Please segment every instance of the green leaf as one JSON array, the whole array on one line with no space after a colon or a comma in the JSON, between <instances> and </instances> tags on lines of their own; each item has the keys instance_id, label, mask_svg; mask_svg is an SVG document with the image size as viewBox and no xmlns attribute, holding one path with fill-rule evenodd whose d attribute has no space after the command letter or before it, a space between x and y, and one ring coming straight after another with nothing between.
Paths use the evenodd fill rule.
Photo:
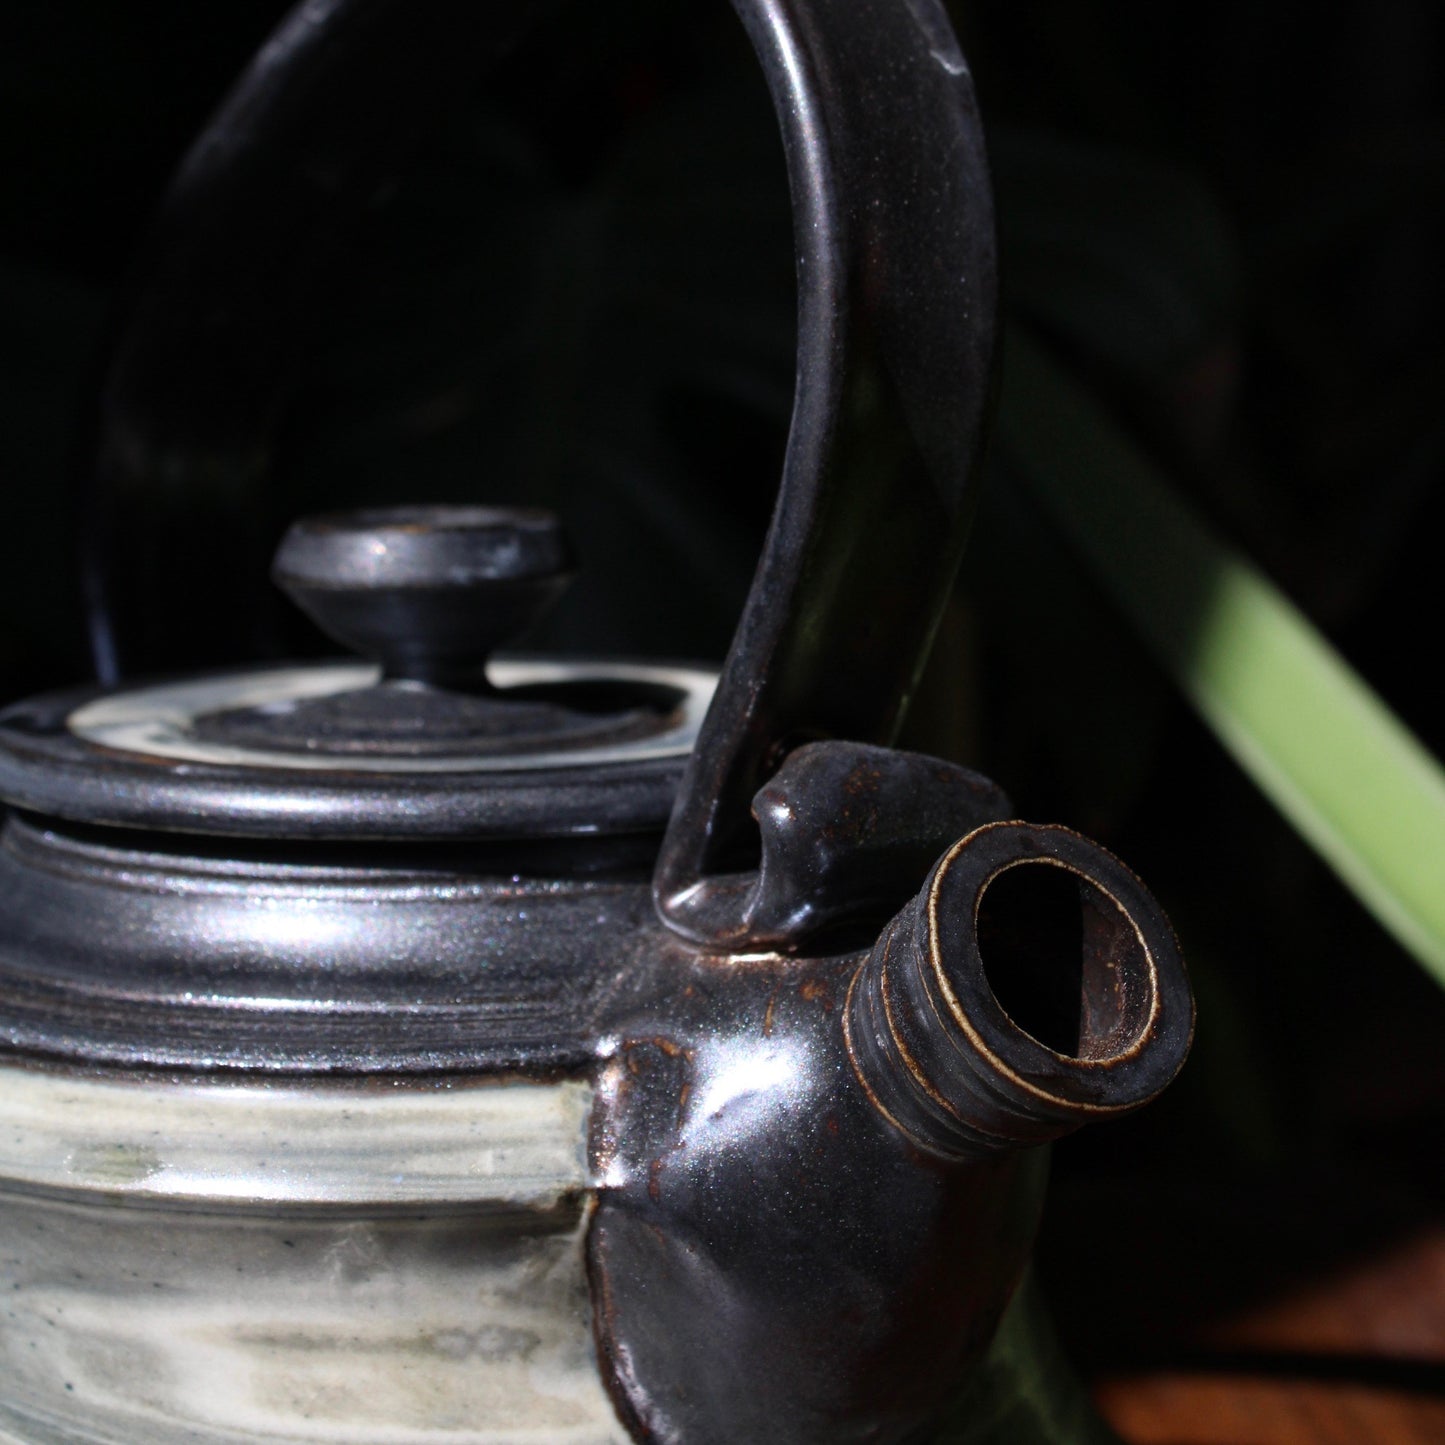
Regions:
<instances>
[{"instance_id":1,"label":"green leaf","mask_svg":"<svg viewBox=\"0 0 1445 1445\"><path fill-rule=\"evenodd\" d=\"M1010 332L998 439L1011 468L1029 485L1154 653L1238 763L1392 935L1445 985L1445 771L1282 593L1187 505L1095 399L1026 333Z\"/></svg>"},{"instance_id":2,"label":"green leaf","mask_svg":"<svg viewBox=\"0 0 1445 1445\"><path fill-rule=\"evenodd\" d=\"M1032 1271L1028 1272L1003 1317L986 1356L954 1399L933 1439L935 1445L1121 1445L1116 1436L1093 1411L1087 1393L1063 1355Z\"/></svg>"}]
</instances>

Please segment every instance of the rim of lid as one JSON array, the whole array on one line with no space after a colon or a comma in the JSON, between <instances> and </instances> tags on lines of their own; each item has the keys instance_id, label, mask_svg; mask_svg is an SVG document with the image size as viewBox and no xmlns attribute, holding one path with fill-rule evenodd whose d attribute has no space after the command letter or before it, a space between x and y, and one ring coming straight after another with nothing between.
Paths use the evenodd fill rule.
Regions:
<instances>
[{"instance_id":1,"label":"rim of lid","mask_svg":"<svg viewBox=\"0 0 1445 1445\"><path fill-rule=\"evenodd\" d=\"M498 690L605 683L672 700L649 732L600 743L583 734L572 745L536 744L520 752L461 746L412 756L375 756L236 745L198 732L195 722L228 710L257 709L369 689L379 674L371 663L334 662L262 667L133 685L112 692L89 686L18 702L0 714L0 799L14 807L75 822L235 837L343 840L572 837L658 831L666 824L678 786L717 681L716 672L695 666L615 661L493 659L488 672Z\"/></svg>"}]
</instances>

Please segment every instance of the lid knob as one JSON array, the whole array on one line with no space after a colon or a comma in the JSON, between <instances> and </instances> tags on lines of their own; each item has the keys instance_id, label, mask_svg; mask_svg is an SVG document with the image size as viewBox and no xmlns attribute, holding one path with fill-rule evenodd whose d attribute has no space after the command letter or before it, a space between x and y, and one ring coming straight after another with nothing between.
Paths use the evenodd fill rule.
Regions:
<instances>
[{"instance_id":1,"label":"lid knob","mask_svg":"<svg viewBox=\"0 0 1445 1445\"><path fill-rule=\"evenodd\" d=\"M289 528L272 563L272 580L333 640L382 664L384 678L485 689L487 655L539 619L564 591L576 571L573 551L555 514L537 509L460 506L413 506L335 513L300 519Z\"/></svg>"}]
</instances>

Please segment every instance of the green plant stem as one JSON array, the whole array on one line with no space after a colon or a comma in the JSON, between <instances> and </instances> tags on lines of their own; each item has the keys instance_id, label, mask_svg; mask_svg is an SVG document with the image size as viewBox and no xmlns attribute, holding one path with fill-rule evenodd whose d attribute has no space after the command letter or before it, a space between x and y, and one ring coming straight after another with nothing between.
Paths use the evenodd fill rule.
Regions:
<instances>
[{"instance_id":1,"label":"green plant stem","mask_svg":"<svg viewBox=\"0 0 1445 1445\"><path fill-rule=\"evenodd\" d=\"M1391 934L1445 986L1445 774L1437 761L1280 591L1194 511L1081 384L1024 331L1010 331L998 443L1009 466L1029 486L1143 639L1237 762Z\"/></svg>"}]
</instances>

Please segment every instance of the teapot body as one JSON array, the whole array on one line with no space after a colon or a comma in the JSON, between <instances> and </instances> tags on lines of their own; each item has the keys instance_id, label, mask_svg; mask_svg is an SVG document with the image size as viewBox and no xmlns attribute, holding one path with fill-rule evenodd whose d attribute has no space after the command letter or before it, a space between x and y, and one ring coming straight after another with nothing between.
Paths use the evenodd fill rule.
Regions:
<instances>
[{"instance_id":1,"label":"teapot body","mask_svg":"<svg viewBox=\"0 0 1445 1445\"><path fill-rule=\"evenodd\" d=\"M626 1441L597 1366L583 1252L594 1181L588 1150L594 1022L601 990L653 917L645 870L610 858L598 879L551 878L534 855L527 878L471 860L294 850L281 859L260 843L208 852L193 838L89 828L11 815L0 838L0 953L8 1050L0 1064L0 1243L10 1311L0 1328L0 1438L26 1442L455 1441Z\"/></svg>"},{"instance_id":2,"label":"teapot body","mask_svg":"<svg viewBox=\"0 0 1445 1445\"><path fill-rule=\"evenodd\" d=\"M8 1048L0 1070L0 1196L12 1307L0 1328L1 1414L16 1441L479 1441L900 1442L925 1438L979 1367L1024 1271L1043 1193L1044 1141L1157 1093L1183 1057L1192 1014L1166 922L1123 865L1069 832L1000 820L1008 801L982 779L933 760L852 745L816 744L797 750L757 802L769 822L752 912L822 926L810 946L725 953L684 938L658 915L647 870L609 841L564 875L489 871L486 851L356 849L242 846L12 815L0 843L0 961ZM1075 1040L1067 1054L1042 1044L1002 1011L987 982L980 940L987 929L1028 927L1029 896L1001 920L987 893L1012 870L1060 875L1076 899L1078 950L1075 1005ZM876 819L900 780L930 789L908 819L964 834L876 939L861 938L850 813L888 850L864 880L875 886L937 839L890 836Z\"/></svg>"},{"instance_id":3,"label":"teapot body","mask_svg":"<svg viewBox=\"0 0 1445 1445\"><path fill-rule=\"evenodd\" d=\"M562 1441L911 1439L979 1360L1021 1275L1042 1195L1041 1151L999 1152L964 1166L923 1151L878 1110L856 1072L845 1018L870 949L724 956L683 941L657 917L646 872L615 856L578 878L462 871L453 858L401 868L333 857L204 856L193 839L127 835L15 815L0 840L0 938L9 1050L0 1068L0 1226L13 1305L0 1332L0 1419L16 1441Z\"/></svg>"},{"instance_id":4,"label":"teapot body","mask_svg":"<svg viewBox=\"0 0 1445 1445\"><path fill-rule=\"evenodd\" d=\"M916 1438L918 1394L936 1409L940 1368L952 1387L978 1362L1022 1268L1042 1192L1038 1154L1007 1159L965 1186L889 1199L829 1183L819 1139L840 1149L854 1142L832 1099L789 1091L793 1106L819 1109L818 1129L797 1134L802 1152L754 1153L754 1192L766 1197L784 1173L790 1194L758 1211L730 1203L724 1240L659 1229L633 1202L597 1235L597 1196L617 1189L616 1164L590 1146L597 1087L583 1078L229 1082L125 1078L32 1068L3 1070L6 1149L0 1156L0 1219L12 1305L1 1336L0 1427L15 1441L198 1442L562 1442L619 1445L638 1437L635 1407L618 1399L612 1362L599 1357L596 1314L609 1304L590 1287L589 1248L605 1250L611 1278L658 1288L661 1306L610 1343L657 1351L659 1332L705 1416L690 1422L685 1438L787 1440L843 1438ZM896 1258L866 1241L905 1238L915 1278L899 1290ZM621 1068L641 1067L639 1049L669 1059L658 1040L630 1046ZM650 1204L671 1200L654 1173L638 1194ZM764 1112L757 1094L731 1100L733 1114ZM880 1422L870 1410L869 1389L889 1402ZM713 1097L714 1129L735 1123Z\"/></svg>"},{"instance_id":5,"label":"teapot body","mask_svg":"<svg viewBox=\"0 0 1445 1445\"><path fill-rule=\"evenodd\" d=\"M1050 1139L1146 1103L1172 1079L1190 1046L1193 1000L1168 920L1127 867L1067 829L1019 821L1002 790L964 767L892 748L959 564L976 494L994 358L995 245L987 170L968 69L937 0L733 0L770 85L788 166L798 254L798 386L776 513L723 669L491 658L566 586L576 560L555 518L532 508L418 506L302 519L284 537L271 576L313 621L370 662L280 665L116 687L174 601L144 597L176 521L164 508L201 491L244 513L265 477L306 305L336 254L335 223L387 191L413 107L440 107L469 47L495 57L539 6L484 7L447 0L307 0L285 20L192 149L163 204L106 376L87 510L86 578L99 686L29 701L0 719L0 1258L0 1439L31 1445L240 1445L245 1442L897 1445L928 1439L978 1372L1026 1268Z\"/></svg>"}]
</instances>

